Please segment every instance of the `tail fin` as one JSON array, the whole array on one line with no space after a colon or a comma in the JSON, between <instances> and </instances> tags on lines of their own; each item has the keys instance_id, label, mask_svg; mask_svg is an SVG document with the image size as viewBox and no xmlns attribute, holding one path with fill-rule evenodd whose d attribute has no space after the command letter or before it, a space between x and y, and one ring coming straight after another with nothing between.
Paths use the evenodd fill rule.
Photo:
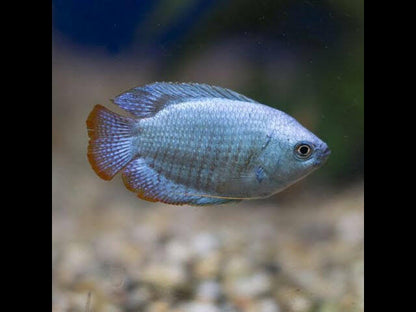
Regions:
<instances>
[{"instance_id":1,"label":"tail fin","mask_svg":"<svg viewBox=\"0 0 416 312\"><path fill-rule=\"evenodd\" d=\"M132 143L133 137L133 131L134 119L121 116L111 111L100 105L96 105L88 117L86 123L90 140L88 148L88 159L93 169L99 177L105 180L110 180L131 161L134 155Z\"/></svg>"}]
</instances>

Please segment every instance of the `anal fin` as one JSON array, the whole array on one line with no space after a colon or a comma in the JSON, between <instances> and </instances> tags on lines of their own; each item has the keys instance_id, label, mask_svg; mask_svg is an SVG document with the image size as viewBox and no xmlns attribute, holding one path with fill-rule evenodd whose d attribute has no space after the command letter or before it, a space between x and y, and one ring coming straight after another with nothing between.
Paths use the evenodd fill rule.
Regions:
<instances>
[{"instance_id":1,"label":"anal fin","mask_svg":"<svg viewBox=\"0 0 416 312\"><path fill-rule=\"evenodd\" d=\"M198 194L198 191L170 180L158 173L152 168L149 166L145 159L141 158L137 158L129 163L123 170L122 178L126 188L133 192L137 193L138 197L145 200L153 202L160 202L177 205L218 205L232 202L238 200L232 199L215 197L211 197L208 195L191 195L194 194Z\"/></svg>"}]
</instances>

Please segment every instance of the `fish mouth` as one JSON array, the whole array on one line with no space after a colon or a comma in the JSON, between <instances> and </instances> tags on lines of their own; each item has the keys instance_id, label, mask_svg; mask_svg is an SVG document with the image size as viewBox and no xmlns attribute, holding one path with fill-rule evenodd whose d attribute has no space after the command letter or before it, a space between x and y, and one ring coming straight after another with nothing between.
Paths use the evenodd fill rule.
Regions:
<instances>
[{"instance_id":1,"label":"fish mouth","mask_svg":"<svg viewBox=\"0 0 416 312\"><path fill-rule=\"evenodd\" d=\"M331 150L327 147L329 146L325 146L325 148L319 152L318 156L317 154L317 158L314 162L313 165L316 167L318 167L322 165L326 162L328 158L331 153Z\"/></svg>"}]
</instances>

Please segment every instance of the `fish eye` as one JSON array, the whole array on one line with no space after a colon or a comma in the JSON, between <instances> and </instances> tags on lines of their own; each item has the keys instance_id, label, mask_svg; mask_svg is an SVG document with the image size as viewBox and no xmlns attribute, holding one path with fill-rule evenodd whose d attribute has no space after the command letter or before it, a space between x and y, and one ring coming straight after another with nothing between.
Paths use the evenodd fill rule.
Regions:
<instances>
[{"instance_id":1,"label":"fish eye","mask_svg":"<svg viewBox=\"0 0 416 312\"><path fill-rule=\"evenodd\" d=\"M302 159L306 159L310 157L313 151L313 149L311 145L306 143L300 143L295 146L295 155Z\"/></svg>"}]
</instances>

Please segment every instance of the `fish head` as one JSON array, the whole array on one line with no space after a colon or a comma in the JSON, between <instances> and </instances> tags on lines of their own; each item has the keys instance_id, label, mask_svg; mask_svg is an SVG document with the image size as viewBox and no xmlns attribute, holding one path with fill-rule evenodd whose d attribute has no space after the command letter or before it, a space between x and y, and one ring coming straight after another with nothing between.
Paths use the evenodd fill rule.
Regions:
<instances>
[{"instance_id":1,"label":"fish head","mask_svg":"<svg viewBox=\"0 0 416 312\"><path fill-rule=\"evenodd\" d=\"M327 144L293 118L285 113L281 112L278 121L274 123L273 128L272 140L264 154L265 167L269 174L271 182L274 188L274 193L282 190L303 178L323 165L328 158L331 152Z\"/></svg>"}]
</instances>

